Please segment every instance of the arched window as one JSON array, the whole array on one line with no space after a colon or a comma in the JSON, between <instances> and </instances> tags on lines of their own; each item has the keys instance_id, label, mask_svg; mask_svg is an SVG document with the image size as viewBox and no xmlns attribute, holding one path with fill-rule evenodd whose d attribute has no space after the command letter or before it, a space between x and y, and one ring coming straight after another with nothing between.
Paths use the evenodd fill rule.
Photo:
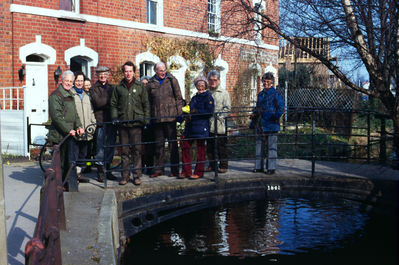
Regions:
<instances>
[{"instance_id":1,"label":"arched window","mask_svg":"<svg viewBox=\"0 0 399 265\"><path fill-rule=\"evenodd\" d=\"M80 56L75 56L70 59L70 69L72 72L81 71L86 75L84 76L89 76L88 65L88 59L84 57Z\"/></svg>"},{"instance_id":2,"label":"arched window","mask_svg":"<svg viewBox=\"0 0 399 265\"><path fill-rule=\"evenodd\" d=\"M140 64L139 68L140 72L140 77L145 76L147 76L152 77L155 73L153 69L155 64L154 62L145 61L141 63Z\"/></svg>"},{"instance_id":3,"label":"arched window","mask_svg":"<svg viewBox=\"0 0 399 265\"><path fill-rule=\"evenodd\" d=\"M45 59L44 58L40 56L35 54L31 54L31 55L26 56L26 62L45 62Z\"/></svg>"}]
</instances>

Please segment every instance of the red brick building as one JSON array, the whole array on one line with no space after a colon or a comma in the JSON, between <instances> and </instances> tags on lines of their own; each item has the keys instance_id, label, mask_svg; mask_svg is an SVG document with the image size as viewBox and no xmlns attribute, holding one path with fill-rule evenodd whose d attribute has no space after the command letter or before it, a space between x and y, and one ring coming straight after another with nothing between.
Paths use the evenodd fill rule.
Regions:
<instances>
[{"instance_id":1,"label":"red brick building","mask_svg":"<svg viewBox=\"0 0 399 265\"><path fill-rule=\"evenodd\" d=\"M47 121L47 97L56 88L55 73L58 67L63 71L68 69L84 71L94 82L96 66L103 65L115 69L128 60L133 61L139 69L136 75L153 75L152 66L161 58L145 44L155 37L161 37L165 39L192 40L208 44L214 54L213 68L221 70L221 85L233 95L236 88L242 86L238 79L242 73L249 69L253 76L245 79L250 91L249 98L244 96L244 100L250 100L259 88L259 77L266 69L274 71L278 68L278 37L271 33L265 32L263 39L255 32L244 38L229 38L233 29L223 25L224 13L229 10L229 3L222 0L140 0L136 1L64 0L51 1L37 0L0 0L1 13L0 28L0 59L0 87L20 87L25 86L24 99L25 114L35 123ZM177 54L168 58L168 64L175 64L172 72L178 79L183 91L187 76L194 77L207 70L201 60L194 62ZM278 16L278 0L253 0L254 4L260 3L265 12Z\"/></svg>"}]
</instances>

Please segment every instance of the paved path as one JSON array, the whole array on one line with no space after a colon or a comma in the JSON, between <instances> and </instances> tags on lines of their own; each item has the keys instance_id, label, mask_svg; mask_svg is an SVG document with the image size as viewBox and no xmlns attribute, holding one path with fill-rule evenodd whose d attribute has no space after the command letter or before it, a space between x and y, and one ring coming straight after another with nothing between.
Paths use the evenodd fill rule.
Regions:
<instances>
[{"instance_id":1,"label":"paved path","mask_svg":"<svg viewBox=\"0 0 399 265\"><path fill-rule=\"evenodd\" d=\"M32 237L37 219L39 208L39 195L42 182L42 173L37 163L33 162L24 162L4 166L6 215L8 254L9 265L24 264L24 249L27 242ZM104 190L101 183L95 181L95 171L87 175L92 180L87 184L80 184L78 193L65 193L65 203L67 223L67 230L62 232L63 264L98 264L99 251L97 247L98 231L97 233L98 221ZM316 162L316 176L346 177L395 180L399 180L399 171L376 165L364 165L330 162ZM311 169L311 163L308 161L292 159L279 160L279 166L275 177L310 177ZM228 174L219 174L221 178L243 178L255 175L249 171L253 168L253 162L231 162ZM164 176L153 179L144 176L141 188L151 185L169 185L173 184L180 185L182 181L193 183L197 181L179 180ZM109 180L109 187L122 190L137 189L132 183L122 187L118 186L118 182ZM207 173L204 180L213 178L213 174Z\"/></svg>"},{"instance_id":2,"label":"paved path","mask_svg":"<svg viewBox=\"0 0 399 265\"><path fill-rule=\"evenodd\" d=\"M26 162L7 165L4 165L4 181L6 216L8 259L9 264L16 265L25 264L25 260L24 251L26 243L32 238L38 215L39 209L40 191L43 180L41 171L37 163L31 162Z\"/></svg>"}]
</instances>

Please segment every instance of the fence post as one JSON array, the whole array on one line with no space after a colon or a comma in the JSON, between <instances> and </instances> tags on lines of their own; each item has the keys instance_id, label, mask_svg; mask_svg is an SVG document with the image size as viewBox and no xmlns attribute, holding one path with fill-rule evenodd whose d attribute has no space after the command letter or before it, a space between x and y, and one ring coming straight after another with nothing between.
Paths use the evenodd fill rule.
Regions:
<instances>
[{"instance_id":1,"label":"fence post","mask_svg":"<svg viewBox=\"0 0 399 265\"><path fill-rule=\"evenodd\" d=\"M283 127L283 131L286 131L287 122L288 110L288 81L285 81L284 94L284 114Z\"/></svg>"},{"instance_id":2,"label":"fence post","mask_svg":"<svg viewBox=\"0 0 399 265\"><path fill-rule=\"evenodd\" d=\"M78 192L78 179L76 171L76 161L74 149L74 138L70 137L65 144L69 145L68 146L68 151L69 169L69 182L68 180L69 190L71 192Z\"/></svg>"},{"instance_id":3,"label":"fence post","mask_svg":"<svg viewBox=\"0 0 399 265\"><path fill-rule=\"evenodd\" d=\"M384 117L380 117L381 124L380 141L380 163L385 164L386 162L386 121Z\"/></svg>"},{"instance_id":4,"label":"fence post","mask_svg":"<svg viewBox=\"0 0 399 265\"><path fill-rule=\"evenodd\" d=\"M298 154L298 135L299 127L298 129L299 115L297 111L296 113L296 120L295 135L295 153L294 158L297 158Z\"/></svg>"},{"instance_id":5,"label":"fence post","mask_svg":"<svg viewBox=\"0 0 399 265\"><path fill-rule=\"evenodd\" d=\"M371 144L371 128L370 113L368 113L367 116L367 163L370 163Z\"/></svg>"},{"instance_id":6,"label":"fence post","mask_svg":"<svg viewBox=\"0 0 399 265\"><path fill-rule=\"evenodd\" d=\"M315 110L313 110L312 113L312 138L311 136L312 141L311 145L312 159L312 170L311 174L312 178L314 177L315 169L315 121L316 117L315 114Z\"/></svg>"},{"instance_id":7,"label":"fence post","mask_svg":"<svg viewBox=\"0 0 399 265\"><path fill-rule=\"evenodd\" d=\"M213 149L214 155L214 167L215 181L217 185L219 183L218 174L218 165L219 159L217 149L218 151L218 145L217 124L217 113L214 113L214 151Z\"/></svg>"}]
</instances>

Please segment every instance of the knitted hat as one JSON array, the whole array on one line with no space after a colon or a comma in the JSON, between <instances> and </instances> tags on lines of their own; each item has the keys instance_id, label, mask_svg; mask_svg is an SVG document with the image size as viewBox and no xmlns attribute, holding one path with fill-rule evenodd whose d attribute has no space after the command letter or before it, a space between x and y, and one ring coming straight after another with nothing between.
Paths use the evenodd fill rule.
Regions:
<instances>
[{"instance_id":1,"label":"knitted hat","mask_svg":"<svg viewBox=\"0 0 399 265\"><path fill-rule=\"evenodd\" d=\"M201 81L203 81L205 84L206 89L208 89L208 82L207 78L203 76L201 76L197 77L194 81L194 84L197 88L197 83Z\"/></svg>"}]
</instances>

